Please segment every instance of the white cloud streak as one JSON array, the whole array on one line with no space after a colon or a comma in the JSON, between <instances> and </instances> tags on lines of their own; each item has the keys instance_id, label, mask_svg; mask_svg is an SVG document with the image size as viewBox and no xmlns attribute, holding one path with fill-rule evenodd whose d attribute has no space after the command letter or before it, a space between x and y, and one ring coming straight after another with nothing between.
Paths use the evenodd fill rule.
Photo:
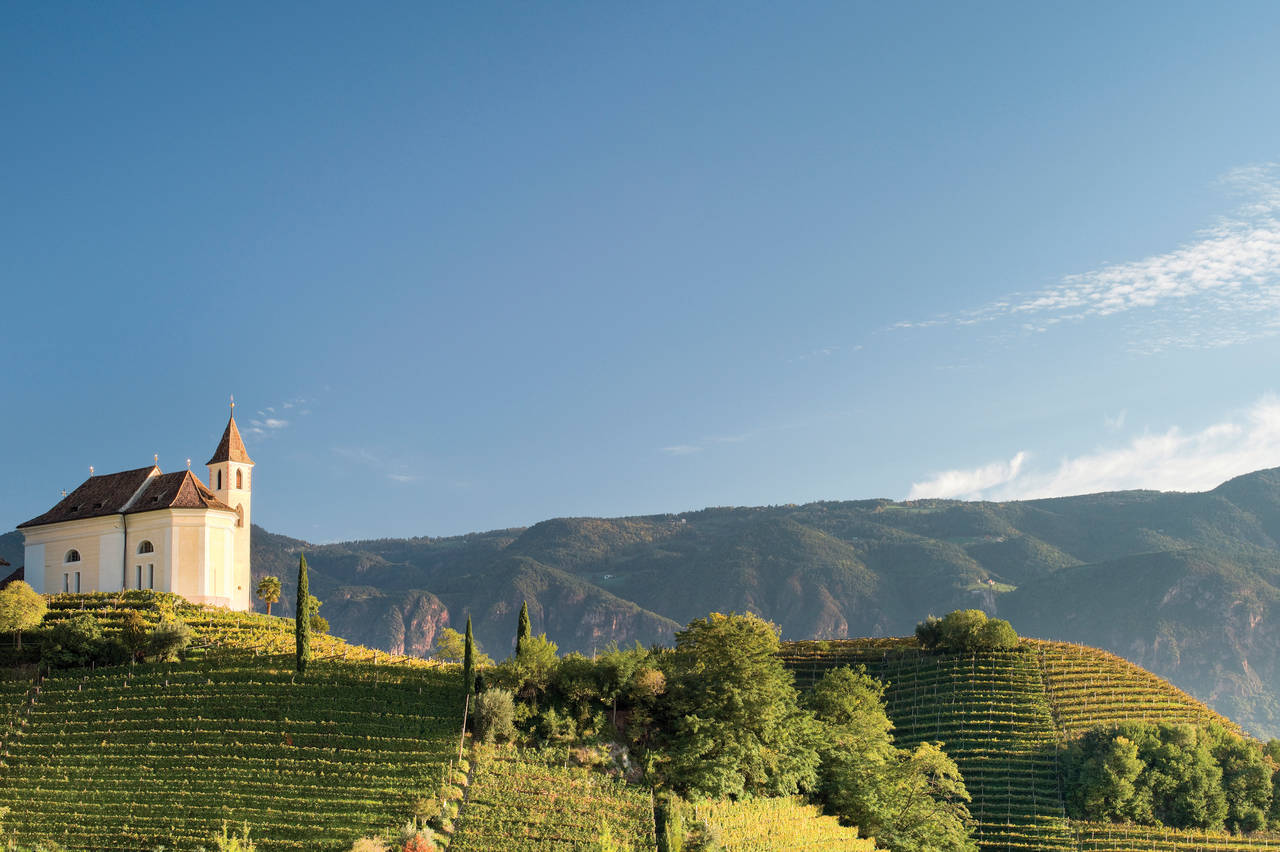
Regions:
<instances>
[{"instance_id":1,"label":"white cloud streak","mask_svg":"<svg viewBox=\"0 0 1280 852\"><path fill-rule=\"evenodd\" d=\"M703 448L699 446L682 444L660 448L662 453L673 456L680 456L689 455L701 452Z\"/></svg>"},{"instance_id":2,"label":"white cloud streak","mask_svg":"<svg viewBox=\"0 0 1280 852\"><path fill-rule=\"evenodd\" d=\"M1016 479L1020 473L1027 458L1027 452L1019 451L1007 462L994 462L976 468L965 470L961 469L946 471L927 481L913 484L908 499L937 497L974 499L979 497L987 490Z\"/></svg>"},{"instance_id":3,"label":"white cloud streak","mask_svg":"<svg viewBox=\"0 0 1280 852\"><path fill-rule=\"evenodd\" d=\"M1201 491L1210 489L1235 476L1280 465L1280 398L1267 394L1247 409L1197 431L1186 432L1175 426L1159 433L1147 432L1131 439L1127 444L1064 459L1054 469L1035 469L1020 462L1028 457L1021 452L1009 463L998 462L970 469L951 470L912 485L908 498L943 497L998 500L1029 499L1141 488L1171 491Z\"/></svg>"},{"instance_id":4,"label":"white cloud streak","mask_svg":"<svg viewBox=\"0 0 1280 852\"><path fill-rule=\"evenodd\" d=\"M1153 352L1174 348L1213 348L1241 343L1280 332L1280 164L1268 163L1235 170L1223 178L1222 184L1245 199L1237 210L1175 249L1135 261L1105 265L1093 271L1067 275L1054 285L1033 293L1015 293L970 311L895 324L894 328L920 328L936 326L967 326L999 322L1012 323L1025 332L1043 333L1060 324L1124 315L1135 318L1126 331L1134 351Z\"/></svg>"}]
</instances>

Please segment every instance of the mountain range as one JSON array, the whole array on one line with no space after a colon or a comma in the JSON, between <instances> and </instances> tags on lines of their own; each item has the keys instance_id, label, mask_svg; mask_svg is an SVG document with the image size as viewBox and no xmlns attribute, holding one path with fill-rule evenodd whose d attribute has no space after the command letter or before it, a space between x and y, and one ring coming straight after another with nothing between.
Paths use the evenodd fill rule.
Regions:
<instances>
[{"instance_id":1,"label":"mountain range","mask_svg":"<svg viewBox=\"0 0 1280 852\"><path fill-rule=\"evenodd\" d=\"M670 643L679 626L710 611L755 611L778 624L785 639L904 635L924 616L972 606L1009 620L1021 633L1100 646L1163 676L1261 736L1280 736L1280 468L1244 475L1203 493L1127 491L1048 499L1002 502L861 500L758 507L711 508L685 513L621 518L558 518L535 525L445 538L380 539L317 545L253 527L252 572L281 576L286 594L272 612L291 616L298 554L306 552L312 588L335 635L396 653L428 655L443 627L461 628L470 613L479 645L497 659L511 653L518 609L527 600L535 632L545 632L565 651L594 652L610 642ZM0 556L18 566L22 559L20 534L0 535Z\"/></svg>"}]
</instances>

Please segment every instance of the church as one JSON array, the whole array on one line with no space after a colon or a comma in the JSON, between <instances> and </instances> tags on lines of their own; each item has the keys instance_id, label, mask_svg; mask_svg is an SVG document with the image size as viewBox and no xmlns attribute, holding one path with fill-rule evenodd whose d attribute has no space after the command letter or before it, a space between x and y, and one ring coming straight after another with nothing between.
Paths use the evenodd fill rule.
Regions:
<instances>
[{"instance_id":1,"label":"church","mask_svg":"<svg viewBox=\"0 0 1280 852\"><path fill-rule=\"evenodd\" d=\"M231 415L218 445L207 465L209 479L207 485L189 470L166 474L156 465L104 475L93 475L48 511L18 526L25 536L25 580L40 593L80 593L146 589L177 593L194 602L250 610L250 507L252 466L235 421L233 402Z\"/></svg>"}]
</instances>

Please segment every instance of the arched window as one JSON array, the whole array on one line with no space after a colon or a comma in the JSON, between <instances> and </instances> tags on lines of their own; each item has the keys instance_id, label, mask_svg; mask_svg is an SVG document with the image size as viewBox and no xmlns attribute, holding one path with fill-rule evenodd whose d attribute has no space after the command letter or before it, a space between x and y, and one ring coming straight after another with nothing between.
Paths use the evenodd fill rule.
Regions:
<instances>
[{"instance_id":1,"label":"arched window","mask_svg":"<svg viewBox=\"0 0 1280 852\"><path fill-rule=\"evenodd\" d=\"M236 489L243 489L243 484L242 471L238 469L236 472Z\"/></svg>"},{"instance_id":2,"label":"arched window","mask_svg":"<svg viewBox=\"0 0 1280 852\"><path fill-rule=\"evenodd\" d=\"M66 554L64 558L64 563L72 563L81 561L80 553L75 549L71 549Z\"/></svg>"},{"instance_id":3,"label":"arched window","mask_svg":"<svg viewBox=\"0 0 1280 852\"><path fill-rule=\"evenodd\" d=\"M243 510L242 505L238 505L234 508L237 515L236 527L243 527Z\"/></svg>"},{"instance_id":4,"label":"arched window","mask_svg":"<svg viewBox=\"0 0 1280 852\"><path fill-rule=\"evenodd\" d=\"M150 540L143 540L138 546L137 553L139 554L154 553L154 546Z\"/></svg>"},{"instance_id":5,"label":"arched window","mask_svg":"<svg viewBox=\"0 0 1280 852\"><path fill-rule=\"evenodd\" d=\"M217 485L215 490L222 490L222 472L220 469L217 473Z\"/></svg>"}]
</instances>

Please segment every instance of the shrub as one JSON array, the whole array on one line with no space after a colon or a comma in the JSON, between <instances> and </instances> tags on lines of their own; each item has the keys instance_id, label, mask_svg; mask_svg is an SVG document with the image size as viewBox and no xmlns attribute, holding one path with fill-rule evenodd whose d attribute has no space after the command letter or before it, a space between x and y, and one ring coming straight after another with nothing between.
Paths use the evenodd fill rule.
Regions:
<instances>
[{"instance_id":1,"label":"shrub","mask_svg":"<svg viewBox=\"0 0 1280 852\"><path fill-rule=\"evenodd\" d=\"M326 618L317 614L310 617L310 623L312 634L327 634L330 629L330 625Z\"/></svg>"},{"instance_id":2,"label":"shrub","mask_svg":"<svg viewBox=\"0 0 1280 852\"><path fill-rule=\"evenodd\" d=\"M433 841L421 833L416 833L405 842L402 848L401 852L436 852L437 847Z\"/></svg>"},{"instance_id":3,"label":"shrub","mask_svg":"<svg viewBox=\"0 0 1280 852\"><path fill-rule=\"evenodd\" d=\"M118 640L109 640L105 638L98 620L91 615L84 613L56 623L48 631L42 644L41 659L52 668L67 668L118 662L121 655L127 660L128 652Z\"/></svg>"},{"instance_id":4,"label":"shrub","mask_svg":"<svg viewBox=\"0 0 1280 852\"><path fill-rule=\"evenodd\" d=\"M191 634L190 628L185 622L175 619L164 619L152 630L149 640L149 651L150 655L160 660L172 661L177 660L190 644Z\"/></svg>"},{"instance_id":5,"label":"shrub","mask_svg":"<svg viewBox=\"0 0 1280 852\"><path fill-rule=\"evenodd\" d=\"M956 653L1000 649L1018 648L1019 640L1018 635L1007 621L1000 619L990 619L982 610L971 609L953 611L941 619L930 616L917 625L915 634L922 647Z\"/></svg>"},{"instance_id":6,"label":"shrub","mask_svg":"<svg viewBox=\"0 0 1280 852\"><path fill-rule=\"evenodd\" d=\"M352 844L348 852L389 852L389 847L381 838L365 836L358 839Z\"/></svg>"},{"instance_id":7,"label":"shrub","mask_svg":"<svg viewBox=\"0 0 1280 852\"><path fill-rule=\"evenodd\" d=\"M512 692L504 689L490 689L478 696L476 704L476 715L477 733L484 742L507 741L515 736L514 719L514 698Z\"/></svg>"}]
</instances>

